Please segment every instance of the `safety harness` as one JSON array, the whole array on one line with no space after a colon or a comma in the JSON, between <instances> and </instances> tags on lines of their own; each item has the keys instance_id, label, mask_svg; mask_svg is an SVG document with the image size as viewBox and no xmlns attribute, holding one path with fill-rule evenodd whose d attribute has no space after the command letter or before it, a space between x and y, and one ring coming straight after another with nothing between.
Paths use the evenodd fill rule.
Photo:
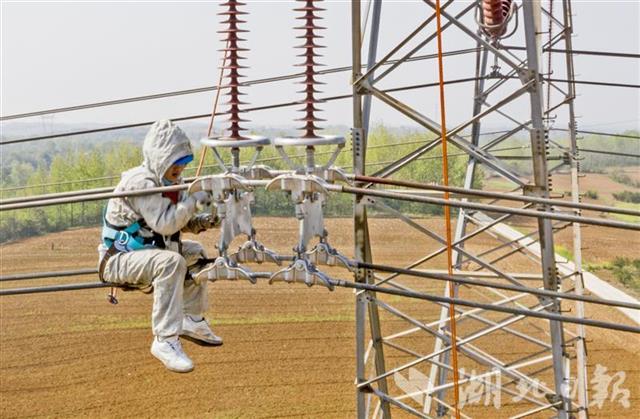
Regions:
<instances>
[{"instance_id":1,"label":"safety harness","mask_svg":"<svg viewBox=\"0 0 640 419\"><path fill-rule=\"evenodd\" d=\"M104 279L104 270L109 259L119 253L124 253L143 249L154 248L166 249L164 237L160 234L152 230L146 223L144 219L141 219L128 226L116 226L108 222L106 218L106 205L103 216L102 238L104 245L108 248L100 263L98 272L100 281L107 283ZM112 287L108 296L109 303L118 304L116 287ZM174 205L179 201L179 193L164 192L163 196L169 198ZM181 253L180 233L179 231L170 236L170 241L178 242L179 246L179 252ZM142 228L152 231L153 235L150 237L145 237L140 234ZM140 288L122 286L125 290L130 289L138 289ZM153 290L153 286L150 286L148 293Z\"/></svg>"}]
</instances>

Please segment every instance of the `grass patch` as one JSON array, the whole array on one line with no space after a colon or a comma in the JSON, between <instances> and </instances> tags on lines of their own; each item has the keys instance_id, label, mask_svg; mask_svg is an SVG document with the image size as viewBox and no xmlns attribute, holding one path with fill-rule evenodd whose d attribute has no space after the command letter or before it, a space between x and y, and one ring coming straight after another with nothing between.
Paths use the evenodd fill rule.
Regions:
<instances>
[{"instance_id":1,"label":"grass patch","mask_svg":"<svg viewBox=\"0 0 640 419\"><path fill-rule=\"evenodd\" d=\"M617 193L612 193L613 197L618 201L620 201L628 203L640 203L640 192L637 192L625 190L625 191Z\"/></svg>"},{"instance_id":2,"label":"grass patch","mask_svg":"<svg viewBox=\"0 0 640 419\"><path fill-rule=\"evenodd\" d=\"M638 181L633 180L630 176L623 172L618 170L616 170L609 175L610 178L616 182L619 183L636 188L640 188L640 182Z\"/></svg>"},{"instance_id":3,"label":"grass patch","mask_svg":"<svg viewBox=\"0 0 640 419\"><path fill-rule=\"evenodd\" d=\"M304 323L321 322L336 322L355 321L354 314L329 313L327 314L287 314L267 315L237 316L220 316L211 320L211 324L215 326L222 325L245 325L268 324Z\"/></svg>"},{"instance_id":4,"label":"grass patch","mask_svg":"<svg viewBox=\"0 0 640 419\"><path fill-rule=\"evenodd\" d=\"M623 214L611 214L612 217L620 221L636 223L640 222L640 217L636 216L629 215ZM618 208L622 208L629 209L637 211L640 211L640 204L636 203L620 202L615 202L614 206Z\"/></svg>"},{"instance_id":5,"label":"grass patch","mask_svg":"<svg viewBox=\"0 0 640 419\"><path fill-rule=\"evenodd\" d=\"M225 315L215 316L209 321L213 326L228 325L248 325L271 324L303 323L326 322L352 322L356 319L352 313L333 313L321 314L315 313L313 314L281 314L259 315L244 316L236 315ZM83 316L81 323L71 325L67 327L48 327L44 334L50 335L67 332L84 332L125 330L148 329L151 327L150 315L138 316L128 316L124 315L120 316L110 315L94 315L90 316Z\"/></svg>"},{"instance_id":6,"label":"grass patch","mask_svg":"<svg viewBox=\"0 0 640 419\"><path fill-rule=\"evenodd\" d=\"M599 196L597 191L595 190L590 190L592 189L585 191L585 197L589 198L590 199L597 200Z\"/></svg>"},{"instance_id":7,"label":"grass patch","mask_svg":"<svg viewBox=\"0 0 640 419\"><path fill-rule=\"evenodd\" d=\"M640 291L640 259L634 259L623 257L617 257L611 262L600 264L590 264L586 266L587 271L606 270L611 271L617 280L624 285L636 291Z\"/></svg>"},{"instance_id":8,"label":"grass patch","mask_svg":"<svg viewBox=\"0 0 640 419\"><path fill-rule=\"evenodd\" d=\"M494 190L505 191L514 189L515 184L499 177L495 177L484 180L486 185L485 189L490 190Z\"/></svg>"},{"instance_id":9,"label":"grass patch","mask_svg":"<svg viewBox=\"0 0 640 419\"><path fill-rule=\"evenodd\" d=\"M563 258L567 260L572 261L574 260L574 257L572 253L569 249L562 245L556 244L555 246L554 244L554 249L555 253L559 255Z\"/></svg>"},{"instance_id":10,"label":"grass patch","mask_svg":"<svg viewBox=\"0 0 640 419\"><path fill-rule=\"evenodd\" d=\"M633 259L622 257L617 257L611 264L611 269L615 277L623 284L637 291L640 291L640 259Z\"/></svg>"}]
</instances>

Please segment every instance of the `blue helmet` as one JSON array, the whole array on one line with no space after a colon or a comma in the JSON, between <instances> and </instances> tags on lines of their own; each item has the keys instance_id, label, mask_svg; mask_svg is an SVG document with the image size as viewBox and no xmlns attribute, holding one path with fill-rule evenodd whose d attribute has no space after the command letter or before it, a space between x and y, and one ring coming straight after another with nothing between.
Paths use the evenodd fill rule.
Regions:
<instances>
[{"instance_id":1,"label":"blue helmet","mask_svg":"<svg viewBox=\"0 0 640 419\"><path fill-rule=\"evenodd\" d=\"M186 165L192 161L193 161L194 158L192 154L189 154L177 160L172 164L175 165Z\"/></svg>"}]
</instances>

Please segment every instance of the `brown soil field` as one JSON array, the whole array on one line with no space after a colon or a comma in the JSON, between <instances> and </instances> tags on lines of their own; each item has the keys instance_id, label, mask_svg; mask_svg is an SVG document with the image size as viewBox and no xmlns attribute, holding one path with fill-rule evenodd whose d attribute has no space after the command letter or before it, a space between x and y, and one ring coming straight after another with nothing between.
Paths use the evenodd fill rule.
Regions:
<instances>
[{"instance_id":1,"label":"brown soil field","mask_svg":"<svg viewBox=\"0 0 640 419\"><path fill-rule=\"evenodd\" d=\"M610 178L610 174L588 173L585 177L580 179L580 188L584 193L588 190L593 190L598 191L599 198L598 201L603 204L611 204L615 201L612 194L625 191L625 190L636 191L640 189L619 183ZM554 193L563 193L567 196L570 196L571 190L571 178L570 173L557 173L552 176L552 187ZM633 177L633 171L624 172Z\"/></svg>"},{"instance_id":2,"label":"brown soil field","mask_svg":"<svg viewBox=\"0 0 640 419\"><path fill-rule=\"evenodd\" d=\"M107 304L105 289L0 297L0 417L178 417L253 418L298 417L332 418L355 417L355 335L353 290L341 289L332 292L316 286L219 281L209 285L210 308L207 315L226 344L215 349L184 342L185 349L197 366L189 375L168 372L149 352L151 296L136 292L119 292L120 304ZM0 274L90 268L96 265L97 228L72 230L0 246ZM591 408L591 417L637 417L640 410L640 335L587 327L590 380L599 363L612 375L623 371L626 379L617 382L619 388L628 390L630 407L625 409L618 398ZM435 242L397 220L372 219L371 227L374 261L401 267L438 248ZM640 245L639 233L626 233L622 241L614 230L594 227L584 231L585 259L611 258L617 255L636 256ZM474 346L507 363L537 352L540 347L502 331L473 341ZM259 237L268 247L289 254L298 230L294 219L259 218L255 222ZM381 300L427 323L438 319L440 307L430 302L380 295ZM352 253L352 220L331 218L327 222L331 243L350 257ZM515 401L503 395L501 410L479 404L466 407L464 412L474 417L506 417L516 411ZM548 342L548 322L537 319L525 319L511 325L514 329ZM539 267L524 256L516 255L496 265L510 272L539 272ZM394 342L426 354L433 349L433 338L413 333ZM628 324L628 320L615 309L588 304L587 317ZM2 287L96 281L95 274L60 280L55 279L2 283ZM443 282L401 278L397 280L410 288L442 295ZM410 325L387 312L381 311L383 335L408 329ZM394 368L414 358L385 345L387 368ZM488 291L462 286L460 297L488 302ZM463 337L486 326L475 320L459 321L458 334ZM482 235L470 242L467 249L479 253L496 243ZM433 231L443 235L442 219L424 219L417 222ZM198 237L212 253L217 233L208 232ZM463 356L460 364L468 371L481 371L479 365ZM326 268L334 278L353 279L341 268ZM421 268L443 269L445 259L440 256ZM567 229L558 235L559 243L567 243L571 234ZM392 394L403 394L392 377L389 381ZM492 313L485 316L495 322L506 318L505 314ZM552 388L548 370L537 376ZM520 300L523 305L532 306L538 301L532 298ZM575 313L574 307L564 304L568 316ZM522 370L530 372L541 366L535 364ZM550 411L530 417L551 417ZM269 270L274 267L264 265L254 270ZM420 366L419 371L428 375L428 368ZM406 417L394 408L395 417ZM521 402L517 411L527 408ZM565 329L575 331L573 324Z\"/></svg>"}]
</instances>

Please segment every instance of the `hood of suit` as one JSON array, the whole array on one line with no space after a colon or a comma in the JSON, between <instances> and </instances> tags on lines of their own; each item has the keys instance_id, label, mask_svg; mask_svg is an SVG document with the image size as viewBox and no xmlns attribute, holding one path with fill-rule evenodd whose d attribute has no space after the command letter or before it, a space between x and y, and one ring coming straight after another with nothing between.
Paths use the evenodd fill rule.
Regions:
<instances>
[{"instance_id":1,"label":"hood of suit","mask_svg":"<svg viewBox=\"0 0 640 419\"><path fill-rule=\"evenodd\" d=\"M193 155L193 151L189 139L182 129L168 120L162 120L154 123L149 130L145 138L143 148L143 153L144 159L143 166L149 170L156 178L159 184L160 183L166 171L172 166L174 162L189 155Z\"/></svg>"}]
</instances>

